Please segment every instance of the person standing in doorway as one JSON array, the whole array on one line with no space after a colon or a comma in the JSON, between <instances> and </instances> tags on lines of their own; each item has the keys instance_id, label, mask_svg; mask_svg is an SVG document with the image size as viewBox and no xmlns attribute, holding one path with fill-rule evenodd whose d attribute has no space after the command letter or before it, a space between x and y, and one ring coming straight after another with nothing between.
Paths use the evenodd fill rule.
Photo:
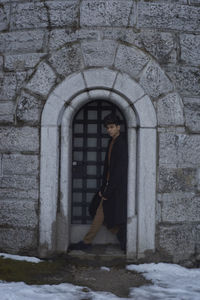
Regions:
<instances>
[{"instance_id":1,"label":"person standing in doorway","mask_svg":"<svg viewBox=\"0 0 200 300\"><path fill-rule=\"evenodd\" d=\"M70 245L69 250L85 250L91 248L93 240L103 224L114 234L116 234L120 244L121 249L125 251L126 249L126 232L127 210L127 180L128 158L128 154L126 137L120 132L120 120L118 116L114 114L110 114L104 118L103 122L108 134L111 138L108 144L104 165L102 185L98 193L100 198L100 202L98 206L92 223L89 230L83 239L83 240L75 244Z\"/></svg>"}]
</instances>

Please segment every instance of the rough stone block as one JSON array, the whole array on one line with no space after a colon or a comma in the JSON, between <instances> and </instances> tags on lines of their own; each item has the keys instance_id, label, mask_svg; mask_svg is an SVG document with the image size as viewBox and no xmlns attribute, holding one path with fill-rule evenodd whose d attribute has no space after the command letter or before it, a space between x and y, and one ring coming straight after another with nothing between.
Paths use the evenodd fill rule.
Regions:
<instances>
[{"instance_id":1,"label":"rough stone block","mask_svg":"<svg viewBox=\"0 0 200 300\"><path fill-rule=\"evenodd\" d=\"M141 33L139 37L140 43L141 43L143 48L154 57L156 58L158 62L163 64L172 63L176 62L176 43L174 37L171 33L167 32L159 32L155 30L150 30L146 29L141 31Z\"/></svg>"},{"instance_id":2,"label":"rough stone block","mask_svg":"<svg viewBox=\"0 0 200 300\"><path fill-rule=\"evenodd\" d=\"M54 53L52 55L49 60L49 61L57 72L59 74L65 77L71 73L78 71L83 68L82 56L80 48L81 47L77 44L74 45L66 46Z\"/></svg>"},{"instance_id":3,"label":"rough stone block","mask_svg":"<svg viewBox=\"0 0 200 300\"><path fill-rule=\"evenodd\" d=\"M78 23L79 9L79 1L77 0L67 0L63 1L47 1L46 4L47 5L50 18L50 22L52 28L54 26L58 27L63 26L68 26L77 27Z\"/></svg>"},{"instance_id":4,"label":"rough stone block","mask_svg":"<svg viewBox=\"0 0 200 300\"><path fill-rule=\"evenodd\" d=\"M183 34L181 35L180 36L181 55L181 60L182 60L188 64L195 66L199 66L200 64L200 35L190 34Z\"/></svg>"},{"instance_id":5,"label":"rough stone block","mask_svg":"<svg viewBox=\"0 0 200 300\"><path fill-rule=\"evenodd\" d=\"M102 38L107 39L120 41L127 42L136 46L140 48L142 48L143 45L142 45L140 37L140 33L132 31L134 30L130 28L120 28L106 27L108 28L104 28L102 33Z\"/></svg>"},{"instance_id":6,"label":"rough stone block","mask_svg":"<svg viewBox=\"0 0 200 300\"><path fill-rule=\"evenodd\" d=\"M188 135L182 134L178 136L178 161L180 166L185 167L195 167L195 168L200 166L200 135Z\"/></svg>"},{"instance_id":7,"label":"rough stone block","mask_svg":"<svg viewBox=\"0 0 200 300\"><path fill-rule=\"evenodd\" d=\"M183 98L184 106L185 117L186 125L190 131L196 133L200 133L200 97L196 98Z\"/></svg>"},{"instance_id":8,"label":"rough stone block","mask_svg":"<svg viewBox=\"0 0 200 300\"><path fill-rule=\"evenodd\" d=\"M25 92L22 92L22 93L18 99L17 103L16 114L17 121L32 124L37 124L40 122L42 110L44 104L45 103L40 100Z\"/></svg>"},{"instance_id":9,"label":"rough stone block","mask_svg":"<svg viewBox=\"0 0 200 300\"><path fill-rule=\"evenodd\" d=\"M10 5L6 4L1 4L0 7L0 31L7 30L9 26L10 9Z\"/></svg>"},{"instance_id":10,"label":"rough stone block","mask_svg":"<svg viewBox=\"0 0 200 300\"><path fill-rule=\"evenodd\" d=\"M199 68L195 67L181 66L174 67L176 66L172 67L165 67L166 72L175 85L176 88L179 93L184 96L189 96L189 97L193 95L196 96L196 95L200 95L200 72Z\"/></svg>"},{"instance_id":11,"label":"rough stone block","mask_svg":"<svg viewBox=\"0 0 200 300\"><path fill-rule=\"evenodd\" d=\"M196 236L196 232L195 228L193 224L179 224L181 225L163 226L165 225L161 226L158 232L159 239L158 237L158 249L165 250L169 255L173 256L173 262L175 262L176 263L189 258L195 251Z\"/></svg>"},{"instance_id":12,"label":"rough stone block","mask_svg":"<svg viewBox=\"0 0 200 300\"><path fill-rule=\"evenodd\" d=\"M13 73L9 72L11 73L0 73L0 100L12 100L15 98L16 94L20 89L23 85L26 79L27 74L25 72L21 72Z\"/></svg>"},{"instance_id":13,"label":"rough stone block","mask_svg":"<svg viewBox=\"0 0 200 300\"><path fill-rule=\"evenodd\" d=\"M45 54L41 53L33 53L29 54L25 54L11 55L6 55L5 57L4 68L9 71L21 71L26 70L32 68L34 68L39 62Z\"/></svg>"},{"instance_id":14,"label":"rough stone block","mask_svg":"<svg viewBox=\"0 0 200 300\"><path fill-rule=\"evenodd\" d=\"M188 135L184 134L164 133L160 133L159 138L159 159L160 165L164 165L168 167L172 166L177 166L181 168L185 168L189 167L196 168L200 165L200 135Z\"/></svg>"},{"instance_id":15,"label":"rough stone block","mask_svg":"<svg viewBox=\"0 0 200 300\"><path fill-rule=\"evenodd\" d=\"M11 4L12 13L11 16L11 22L10 26L12 30L20 29L39 28L46 27L48 26L48 22L47 9L44 4L45 3L39 2L26 2L24 3L15 3Z\"/></svg>"},{"instance_id":16,"label":"rough stone block","mask_svg":"<svg viewBox=\"0 0 200 300\"><path fill-rule=\"evenodd\" d=\"M14 121L14 115L15 103L10 101L6 101L8 102L0 102L0 123L13 123Z\"/></svg>"},{"instance_id":17,"label":"rough stone block","mask_svg":"<svg viewBox=\"0 0 200 300\"><path fill-rule=\"evenodd\" d=\"M168 193L172 191L194 191L197 187L197 173L196 169L192 168L168 168L160 167L159 170L159 191L163 193Z\"/></svg>"},{"instance_id":18,"label":"rough stone block","mask_svg":"<svg viewBox=\"0 0 200 300\"><path fill-rule=\"evenodd\" d=\"M165 165L169 167L177 166L178 161L177 154L177 141L178 137L174 133L170 133L166 132L168 133L160 133L159 136L159 165Z\"/></svg>"},{"instance_id":19,"label":"rough stone block","mask_svg":"<svg viewBox=\"0 0 200 300\"><path fill-rule=\"evenodd\" d=\"M25 52L38 52L42 50L43 46L44 38L45 34L45 30L33 30L31 31L19 31L7 33L1 33L0 36L0 52L8 54L8 53Z\"/></svg>"},{"instance_id":20,"label":"rough stone block","mask_svg":"<svg viewBox=\"0 0 200 300\"><path fill-rule=\"evenodd\" d=\"M18 200L27 200L28 198L28 201L33 200L37 200L38 202L39 194L39 187L38 185L38 189L32 189L31 187L27 190L23 190L15 189L11 187L11 188L9 187L8 189L4 188L0 188L0 199L3 200L11 199Z\"/></svg>"},{"instance_id":21,"label":"rough stone block","mask_svg":"<svg viewBox=\"0 0 200 300\"><path fill-rule=\"evenodd\" d=\"M33 201L24 200L18 201L20 200L12 200L6 199L8 200L1 200L0 203L0 227L9 227L18 228L23 227L27 229L34 229L36 228L38 224L37 207L37 202Z\"/></svg>"},{"instance_id":22,"label":"rough stone block","mask_svg":"<svg viewBox=\"0 0 200 300\"><path fill-rule=\"evenodd\" d=\"M142 51L137 49L137 48L125 46L126 45L120 45L117 51L114 64L116 68L127 73L131 76L135 78L136 77L137 78L139 74L144 67L148 62L150 58L143 52Z\"/></svg>"},{"instance_id":23,"label":"rough stone block","mask_svg":"<svg viewBox=\"0 0 200 300\"><path fill-rule=\"evenodd\" d=\"M157 103L158 124L162 126L163 125L184 125L183 105L180 97L177 93L173 93L159 99Z\"/></svg>"},{"instance_id":24,"label":"rough stone block","mask_svg":"<svg viewBox=\"0 0 200 300\"><path fill-rule=\"evenodd\" d=\"M0 56L0 70L4 69L3 68L3 56Z\"/></svg>"},{"instance_id":25,"label":"rough stone block","mask_svg":"<svg viewBox=\"0 0 200 300\"><path fill-rule=\"evenodd\" d=\"M168 2L163 3L141 2L141 0L138 4L138 12L137 27L140 28L145 27L159 29L157 28L164 29L169 29L185 31L200 31L200 22L199 18L200 12L200 8L192 6L187 5L183 5L179 3L166 3Z\"/></svg>"},{"instance_id":26,"label":"rough stone block","mask_svg":"<svg viewBox=\"0 0 200 300\"><path fill-rule=\"evenodd\" d=\"M82 52L86 66L110 66L113 64L117 45L118 44L114 41L105 40L103 41L99 41L83 42L81 46L82 50Z\"/></svg>"},{"instance_id":27,"label":"rough stone block","mask_svg":"<svg viewBox=\"0 0 200 300\"><path fill-rule=\"evenodd\" d=\"M14 254L18 253L21 254L28 253L30 256L32 252L33 253L37 254L37 235L36 231L19 228L14 229L4 228L0 228L0 237L1 243L0 248L2 252L14 253Z\"/></svg>"},{"instance_id":28,"label":"rough stone block","mask_svg":"<svg viewBox=\"0 0 200 300\"><path fill-rule=\"evenodd\" d=\"M153 97L154 98L155 98L171 91L172 91L173 87L172 83L170 81L164 72L159 66L159 65L152 61L148 63L148 64L142 72L142 74L139 81L148 95Z\"/></svg>"},{"instance_id":29,"label":"rough stone block","mask_svg":"<svg viewBox=\"0 0 200 300\"><path fill-rule=\"evenodd\" d=\"M24 190L35 189L36 191L39 187L39 183L38 180L36 176L20 175L9 175L11 176L6 176L0 177L0 188L4 188L7 189L12 188L10 189Z\"/></svg>"},{"instance_id":30,"label":"rough stone block","mask_svg":"<svg viewBox=\"0 0 200 300\"><path fill-rule=\"evenodd\" d=\"M44 62L43 62L38 66L37 70L33 76L30 80L26 87L31 91L42 95L45 96L47 96L50 90L54 84L56 79L56 76L54 72L51 67Z\"/></svg>"},{"instance_id":31,"label":"rough stone block","mask_svg":"<svg viewBox=\"0 0 200 300\"><path fill-rule=\"evenodd\" d=\"M129 75L123 74L125 75L123 75L119 73L117 76L117 78L113 88L114 91L117 91L125 95L130 98L129 99L130 103L133 103L144 95L144 92L140 85L130 78Z\"/></svg>"},{"instance_id":32,"label":"rough stone block","mask_svg":"<svg viewBox=\"0 0 200 300\"><path fill-rule=\"evenodd\" d=\"M3 154L3 176L6 175L38 175L39 161L38 157L37 155L33 155L13 154L8 154L10 155Z\"/></svg>"},{"instance_id":33,"label":"rough stone block","mask_svg":"<svg viewBox=\"0 0 200 300\"><path fill-rule=\"evenodd\" d=\"M162 198L162 221L165 222L175 223L180 222L199 222L200 220L200 198L196 197L194 193L187 193L183 192L185 193L174 193L166 194L162 195L161 200Z\"/></svg>"},{"instance_id":34,"label":"rough stone block","mask_svg":"<svg viewBox=\"0 0 200 300\"><path fill-rule=\"evenodd\" d=\"M51 31L50 32L49 37L49 41L48 46L50 50L54 50L60 48L64 45L68 43L77 42L75 41L90 39L97 40L100 33L99 31L94 29L90 29L84 28L75 30L71 28L66 28L68 29L55 29Z\"/></svg>"},{"instance_id":35,"label":"rough stone block","mask_svg":"<svg viewBox=\"0 0 200 300\"><path fill-rule=\"evenodd\" d=\"M0 138L1 142L0 147L0 151L6 151L13 152L18 151L31 152L35 152L39 151L39 135L38 128L30 127L1 127L0 130Z\"/></svg>"},{"instance_id":36,"label":"rough stone block","mask_svg":"<svg viewBox=\"0 0 200 300\"><path fill-rule=\"evenodd\" d=\"M130 0L100 0L102 1L96 0L84 0L81 2L80 13L80 22L81 26L113 26L111 27L118 26L124 27L128 26L129 20L129 16L131 12L132 5L132 1Z\"/></svg>"}]
</instances>

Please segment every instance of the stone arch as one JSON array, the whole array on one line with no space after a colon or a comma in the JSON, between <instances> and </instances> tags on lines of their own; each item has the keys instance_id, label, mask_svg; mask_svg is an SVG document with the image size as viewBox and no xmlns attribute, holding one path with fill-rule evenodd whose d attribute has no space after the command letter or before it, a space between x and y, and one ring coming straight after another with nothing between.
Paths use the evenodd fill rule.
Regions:
<instances>
[{"instance_id":1,"label":"stone arch","mask_svg":"<svg viewBox=\"0 0 200 300\"><path fill-rule=\"evenodd\" d=\"M101 98L111 101L119 106L123 112L127 121L128 128L129 150L129 171L128 175L129 179L128 188L128 244L127 255L130 257L137 255L143 255L146 250L155 250L155 205L156 183L156 129L157 123L155 110L151 101L139 84L126 74L105 68L93 68L67 77L62 83L58 85L50 95L45 105L42 116L41 127L41 151L40 186L40 256L46 256L57 251L66 251L68 245L66 236L68 236L69 205L70 175L69 166L70 150L70 128L73 117L77 110L88 101ZM61 158L60 181L60 209L59 218L57 215L57 205L59 181L59 162ZM136 146L136 128L138 125L137 170L137 195L136 192ZM136 212L136 201L135 197L137 197L137 215ZM61 129L61 146L60 144L60 127ZM59 151L59 147L61 147L61 154ZM66 240L63 244L63 239ZM63 168L64 165L68 167Z\"/></svg>"},{"instance_id":2,"label":"stone arch","mask_svg":"<svg viewBox=\"0 0 200 300\"><path fill-rule=\"evenodd\" d=\"M154 103L157 115L158 125L162 126L169 125L184 125L183 107L182 100L176 91L173 84L164 71L152 56L133 44L129 43L125 44L121 41L103 39L98 41L90 40L77 41L70 43L66 43L53 52L39 63L25 87L25 92L30 92L31 101L34 100L33 95L47 99L56 88L57 82L77 72L78 73L89 68L102 68L106 67L123 73L129 75L141 87ZM21 96L19 96L16 107L16 111L20 110L20 104ZM73 53L74 66L71 60L69 53ZM106 55L110 58L105 60Z\"/></svg>"}]
</instances>

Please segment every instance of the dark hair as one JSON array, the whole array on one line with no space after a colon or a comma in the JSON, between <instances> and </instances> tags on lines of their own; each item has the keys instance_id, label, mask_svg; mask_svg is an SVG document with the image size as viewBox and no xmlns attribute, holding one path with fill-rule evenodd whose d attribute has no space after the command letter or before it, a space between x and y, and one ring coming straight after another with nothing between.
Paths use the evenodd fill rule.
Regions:
<instances>
[{"instance_id":1,"label":"dark hair","mask_svg":"<svg viewBox=\"0 0 200 300\"><path fill-rule=\"evenodd\" d=\"M107 127L107 125L112 124L119 125L120 123L120 119L116 114L112 113L110 113L110 114L106 116L103 120L104 127Z\"/></svg>"}]
</instances>

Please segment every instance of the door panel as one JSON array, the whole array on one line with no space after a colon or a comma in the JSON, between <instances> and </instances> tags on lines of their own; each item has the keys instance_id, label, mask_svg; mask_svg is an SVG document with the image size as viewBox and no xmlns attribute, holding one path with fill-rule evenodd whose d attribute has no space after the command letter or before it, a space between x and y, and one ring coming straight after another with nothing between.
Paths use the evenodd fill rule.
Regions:
<instances>
[{"instance_id":1,"label":"door panel","mask_svg":"<svg viewBox=\"0 0 200 300\"><path fill-rule=\"evenodd\" d=\"M99 100L90 102L81 108L75 116L73 122L73 142L72 155L73 159L72 164L72 194L71 217L71 224L91 224L91 219L88 212L88 206L94 194L101 186L102 173L106 150L109 138L103 125L103 118L110 113L113 112L117 113L121 120L121 131L127 130L124 118L121 112L115 105L109 102ZM76 231L74 228L71 229L72 233ZM74 240L73 235L71 240ZM76 228L80 228L80 226Z\"/></svg>"}]
</instances>

